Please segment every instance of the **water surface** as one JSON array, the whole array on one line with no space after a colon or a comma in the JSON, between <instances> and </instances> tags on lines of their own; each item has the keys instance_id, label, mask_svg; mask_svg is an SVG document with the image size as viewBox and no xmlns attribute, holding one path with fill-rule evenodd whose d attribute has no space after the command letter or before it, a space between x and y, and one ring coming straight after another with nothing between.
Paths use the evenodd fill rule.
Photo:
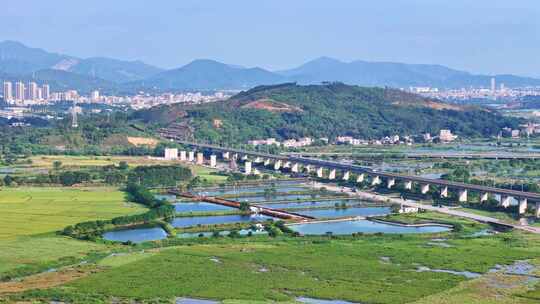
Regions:
<instances>
[{"instance_id":1,"label":"water surface","mask_svg":"<svg viewBox=\"0 0 540 304\"><path fill-rule=\"evenodd\" d=\"M213 225L230 223L243 222L260 222L265 221L274 218L262 215L224 215L222 216L200 216L188 217L174 218L171 224L177 228L181 228L202 225Z\"/></svg>"},{"instance_id":2,"label":"water surface","mask_svg":"<svg viewBox=\"0 0 540 304\"><path fill-rule=\"evenodd\" d=\"M163 229L159 227L153 228L138 228L119 230L107 232L103 234L103 238L110 241L125 242L131 241L133 243L139 243L149 241L165 239L167 237L167 233Z\"/></svg>"},{"instance_id":3,"label":"water surface","mask_svg":"<svg viewBox=\"0 0 540 304\"><path fill-rule=\"evenodd\" d=\"M201 212L222 211L233 210L236 208L205 202L182 202L174 204L175 208L176 213L189 212Z\"/></svg>"},{"instance_id":4,"label":"water surface","mask_svg":"<svg viewBox=\"0 0 540 304\"><path fill-rule=\"evenodd\" d=\"M330 232L335 235L347 235L360 232L365 233L392 233L397 234L420 233L434 233L450 231L450 228L441 226L406 227L375 222L367 220L353 220L349 221L341 221L306 224L290 225L289 227L293 230L298 232L303 235L324 235Z\"/></svg>"}]
</instances>

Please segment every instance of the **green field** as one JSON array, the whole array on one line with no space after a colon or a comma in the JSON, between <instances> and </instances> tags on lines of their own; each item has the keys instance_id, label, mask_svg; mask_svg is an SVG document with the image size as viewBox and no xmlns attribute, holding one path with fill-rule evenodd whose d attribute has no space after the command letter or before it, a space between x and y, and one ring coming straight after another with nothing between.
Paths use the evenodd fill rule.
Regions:
<instances>
[{"instance_id":1,"label":"green field","mask_svg":"<svg viewBox=\"0 0 540 304\"><path fill-rule=\"evenodd\" d=\"M416 271L419 266L425 266L435 269L447 269L485 273L496 264L510 264L517 260L538 258L540 254L540 244L537 237L532 237L517 232L489 237L476 238L454 237L450 234L443 234L451 248L429 245L433 236L424 235L392 236L364 236L356 239L330 240L323 238L307 238L272 240L261 238L257 240L222 240L215 244L181 246L163 249L160 253L139 254L130 259L108 258L102 261L102 265L109 265L110 269L68 284L66 288L57 288L56 292L66 292L70 294L98 294L105 297L112 297L146 299L170 299L179 296L225 300L264 301L291 301L297 296L344 300L367 303L402 303L414 301L443 292L451 291L465 298L468 290L459 284L466 281L464 277L444 273L424 272ZM528 298L509 303L536 303ZM466 303L462 302L449 302L440 301L436 303Z\"/></svg>"},{"instance_id":2,"label":"green field","mask_svg":"<svg viewBox=\"0 0 540 304\"><path fill-rule=\"evenodd\" d=\"M60 230L66 226L84 221L99 219L108 219L122 215L140 213L146 209L139 205L125 202L124 193L115 188L82 188L78 189L68 188L54 188L23 187L19 188L5 188L0 191L0 240L21 236L33 235Z\"/></svg>"},{"instance_id":3,"label":"green field","mask_svg":"<svg viewBox=\"0 0 540 304\"><path fill-rule=\"evenodd\" d=\"M62 229L66 226L88 220L107 219L123 215L144 212L145 208L139 205L125 202L123 193L114 188L84 188L80 189L64 188L4 188L0 190L0 278L8 272L25 273L45 268L50 264L54 264L63 259L77 259L95 250L105 250L107 246L89 242L80 241L65 237L57 236L54 232Z\"/></svg>"}]
</instances>

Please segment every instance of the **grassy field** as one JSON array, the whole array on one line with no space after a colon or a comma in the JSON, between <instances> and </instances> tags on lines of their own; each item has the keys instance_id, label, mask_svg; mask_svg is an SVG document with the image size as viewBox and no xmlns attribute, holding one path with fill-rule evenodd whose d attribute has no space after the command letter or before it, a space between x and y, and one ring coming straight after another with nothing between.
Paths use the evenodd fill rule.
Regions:
<instances>
[{"instance_id":1,"label":"grassy field","mask_svg":"<svg viewBox=\"0 0 540 304\"><path fill-rule=\"evenodd\" d=\"M123 193L114 188L84 188L80 189L64 188L3 188L0 192L0 276L6 272L17 269L42 268L55 261L68 258L79 258L92 251L106 249L107 246L89 242L84 242L55 235L53 231L58 231L68 225L84 221L98 219L107 219L122 215L139 213L144 212L145 208L139 205L125 202Z\"/></svg>"},{"instance_id":2,"label":"grassy field","mask_svg":"<svg viewBox=\"0 0 540 304\"><path fill-rule=\"evenodd\" d=\"M144 254L138 253L131 258L112 257L102 261L109 269L76 281L55 291L83 295L97 294L106 297L134 298L146 300L157 299L171 299L178 296L224 300L234 303L252 303L256 301L292 301L296 295L327 299L341 299L355 302L376 303L402 303L422 300L426 297L439 300L433 302L425 301L421 303L476 303L456 299L471 299L469 283L480 279L468 281L462 276L431 272L418 272L417 267L424 266L432 268L485 273L496 264L510 264L516 260L537 258L540 254L540 243L537 236L532 237L516 232L481 238L466 238L450 234L443 234L449 247L430 245L434 236L424 235L390 236L364 236L356 239L340 240L330 240L323 238L309 238L253 241L241 240L222 240L215 244L184 246L163 249L156 253ZM520 296L507 292L508 303L536 303L534 298L522 298L523 293L528 292L525 288L518 288L514 292L521 292ZM445 293L454 294L454 302L445 302Z\"/></svg>"},{"instance_id":3,"label":"grassy field","mask_svg":"<svg viewBox=\"0 0 540 304\"><path fill-rule=\"evenodd\" d=\"M22 236L34 235L59 230L68 225L90 220L101 219L108 219L122 215L140 213L146 209L139 205L125 202L124 193L119 191L115 188L102 187L98 188L82 188L78 189L68 188L55 188L21 187L19 188L5 188L0 191L0 241L6 239Z\"/></svg>"}]
</instances>

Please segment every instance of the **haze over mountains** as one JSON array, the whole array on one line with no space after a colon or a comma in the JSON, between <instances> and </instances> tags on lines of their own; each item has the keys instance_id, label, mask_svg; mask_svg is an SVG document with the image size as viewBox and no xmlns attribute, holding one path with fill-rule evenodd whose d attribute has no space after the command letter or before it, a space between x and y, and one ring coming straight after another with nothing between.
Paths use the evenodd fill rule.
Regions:
<instances>
[{"instance_id":1,"label":"haze over mountains","mask_svg":"<svg viewBox=\"0 0 540 304\"><path fill-rule=\"evenodd\" d=\"M427 86L443 88L476 87L489 87L491 77L496 76L498 83L504 83L507 87L540 86L540 79L510 75L477 75L439 65L392 63L394 62L374 62L360 61L344 62L333 58L323 57L308 62L298 67L282 71L270 71L260 68L247 68L226 64L211 60L196 60L179 68L166 70L138 61L129 61L98 57L84 59L73 56L48 52L38 48L31 48L14 41L5 41L0 43L0 80L25 81L32 79L38 82L47 82L56 90L75 89L84 93L94 89L99 89L106 93L116 93L129 94L140 90L153 91L207 90L226 89L248 89L258 85L267 85L288 82L297 82L301 84L315 84L327 81L337 81L349 84L364 86L388 86L392 87Z\"/></svg>"}]
</instances>

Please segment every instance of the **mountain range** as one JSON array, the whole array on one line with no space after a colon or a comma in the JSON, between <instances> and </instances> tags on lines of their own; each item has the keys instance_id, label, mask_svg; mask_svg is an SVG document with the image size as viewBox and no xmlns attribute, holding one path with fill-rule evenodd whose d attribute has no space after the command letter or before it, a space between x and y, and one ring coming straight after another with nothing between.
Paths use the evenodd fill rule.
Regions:
<instances>
[{"instance_id":1,"label":"mountain range","mask_svg":"<svg viewBox=\"0 0 540 304\"><path fill-rule=\"evenodd\" d=\"M48 52L42 49L28 47L21 43L13 41L0 42L0 80L25 81L33 79L39 83L48 82L54 90L75 89L85 93L94 89L99 89L106 93L130 94L141 90L150 91L213 90L223 89L244 90L260 85L269 85L290 82L296 82L300 84L317 84L323 82L342 82L351 85L389 87L429 86L443 88L478 87L489 87L491 78L496 77L497 81L509 87L540 86L540 79L510 75L478 75L438 65L359 61L345 62L333 58L323 57L308 62L298 67L280 71L269 71L258 67L250 68L226 64L211 60L196 60L179 68L165 70L139 61L129 61L98 57L84 59L73 56Z\"/></svg>"}]
</instances>

